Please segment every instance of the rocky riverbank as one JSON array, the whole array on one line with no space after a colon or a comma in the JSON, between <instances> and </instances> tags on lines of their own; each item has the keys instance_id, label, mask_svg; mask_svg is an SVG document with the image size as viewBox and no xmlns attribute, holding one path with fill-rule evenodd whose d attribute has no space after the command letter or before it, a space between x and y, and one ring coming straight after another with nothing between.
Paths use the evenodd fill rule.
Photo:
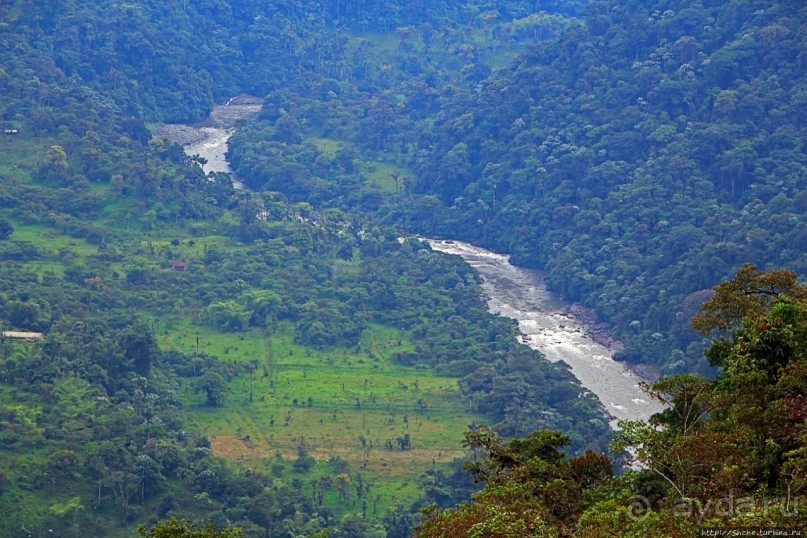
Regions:
<instances>
[{"instance_id":1,"label":"rocky riverbank","mask_svg":"<svg viewBox=\"0 0 807 538\"><path fill-rule=\"evenodd\" d=\"M199 143L207 138L208 134L199 128L190 125L180 124L169 124L163 126L155 132L155 136L166 136L172 141L183 146Z\"/></svg>"},{"instance_id":2,"label":"rocky riverbank","mask_svg":"<svg viewBox=\"0 0 807 538\"><path fill-rule=\"evenodd\" d=\"M608 325L599 321L594 311L577 304L569 304L547 290L543 275L537 271L512 265L508 256L491 252L463 242L447 240L427 240L435 250L459 255L479 272L483 280L483 287L491 311L518 321L521 342L542 352L548 360L566 362L580 382L600 399L615 428L617 419L645 420L662 408L643 392L640 385L641 381L654 378L652 372L612 360L613 353L622 350L622 343L609 334Z\"/></svg>"},{"instance_id":3,"label":"rocky riverbank","mask_svg":"<svg viewBox=\"0 0 807 538\"><path fill-rule=\"evenodd\" d=\"M599 320L595 310L584 306L578 303L574 303L568 309L569 313L582 322L585 327L586 334L594 341L608 348L611 352L616 353L624 351L624 344L612 335L610 325Z\"/></svg>"},{"instance_id":4,"label":"rocky riverbank","mask_svg":"<svg viewBox=\"0 0 807 538\"><path fill-rule=\"evenodd\" d=\"M187 155L198 155L204 158L206 162L202 167L205 173L217 172L230 174L235 188L243 188L242 184L234 176L227 160L227 143L239 124L256 118L260 112L262 100L256 97L244 95L240 95L231 99L225 103L214 107L210 115L205 121L195 124L171 124L163 126L154 134L167 136L173 141L183 146Z\"/></svg>"}]
</instances>

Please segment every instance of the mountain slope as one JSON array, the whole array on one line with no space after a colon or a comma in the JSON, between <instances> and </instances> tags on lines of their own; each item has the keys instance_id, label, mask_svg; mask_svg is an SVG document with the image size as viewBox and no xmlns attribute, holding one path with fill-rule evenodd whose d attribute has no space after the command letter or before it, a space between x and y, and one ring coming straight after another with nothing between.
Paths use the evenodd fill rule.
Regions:
<instances>
[{"instance_id":1,"label":"mountain slope","mask_svg":"<svg viewBox=\"0 0 807 538\"><path fill-rule=\"evenodd\" d=\"M420 134L414 192L439 196L439 217L431 219L432 232L473 240L513 254L518 262L545 268L552 285L571 299L596 308L628 344L625 359L663 364L667 372L683 371L699 360L701 347L687 325L698 303L696 293L729 274L745 260L761 266L785 266L804 273L807 264L807 158L807 12L802 2L739 2L601 2L588 6L584 23L568 29L559 39L536 45L508 67L494 73L475 90L445 102L443 114Z\"/></svg>"}]
</instances>

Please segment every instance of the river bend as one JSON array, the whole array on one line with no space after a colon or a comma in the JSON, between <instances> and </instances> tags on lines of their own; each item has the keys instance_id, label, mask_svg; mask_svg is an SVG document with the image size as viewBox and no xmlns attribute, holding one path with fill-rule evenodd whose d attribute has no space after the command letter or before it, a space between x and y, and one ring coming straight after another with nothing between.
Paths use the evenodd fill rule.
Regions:
<instances>
[{"instance_id":1,"label":"river bend","mask_svg":"<svg viewBox=\"0 0 807 538\"><path fill-rule=\"evenodd\" d=\"M612 358L612 350L590 338L583 322L570 313L570 305L547 290L541 272L510 265L508 256L491 252L482 248L458 241L427 239L434 250L458 255L478 271L483 280L483 287L491 312L518 320L522 342L541 352L551 361L564 361L585 388L597 396L612 419L612 426L616 426L616 420L645 420L662 408L639 388L639 377ZM205 172L224 172L232 174L227 158L227 143L239 122L257 116L261 106L255 102L231 102L215 107L209 119L204 124L173 126L173 139L183 144L188 155L198 155L206 159ZM235 187L244 187L234 179Z\"/></svg>"}]
</instances>

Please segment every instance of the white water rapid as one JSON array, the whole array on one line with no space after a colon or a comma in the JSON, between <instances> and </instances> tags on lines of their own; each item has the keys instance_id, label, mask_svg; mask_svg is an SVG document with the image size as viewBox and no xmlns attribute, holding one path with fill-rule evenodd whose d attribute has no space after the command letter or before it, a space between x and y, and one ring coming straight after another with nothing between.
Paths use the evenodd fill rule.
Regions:
<instances>
[{"instance_id":1,"label":"white water rapid","mask_svg":"<svg viewBox=\"0 0 807 538\"><path fill-rule=\"evenodd\" d=\"M521 341L544 354L549 361L565 361L582 385L598 397L612 417L612 426L616 426L616 420L645 420L661 409L660 405L648 397L639 386L640 378L612 358L612 350L589 337L585 324L569 312L569 306L547 290L541 272L515 266L509 263L509 257L458 241L426 239L434 250L460 256L478 271L483 280L483 287L491 312L517 320L522 334Z\"/></svg>"}]
</instances>

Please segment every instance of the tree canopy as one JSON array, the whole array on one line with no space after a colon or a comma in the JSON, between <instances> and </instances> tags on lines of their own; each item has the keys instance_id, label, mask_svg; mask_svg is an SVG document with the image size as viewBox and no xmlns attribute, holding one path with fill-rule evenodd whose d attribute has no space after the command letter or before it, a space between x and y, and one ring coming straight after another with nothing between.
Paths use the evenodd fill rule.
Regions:
<instances>
[{"instance_id":1,"label":"tree canopy","mask_svg":"<svg viewBox=\"0 0 807 538\"><path fill-rule=\"evenodd\" d=\"M732 279L717 286L715 296L704 304L703 313L713 312L747 291L765 294L768 306L743 310L743 318L727 339L714 340L710 352L724 368L715 380L685 374L662 379L646 387L648 394L667 406L647 422L622 422L614 449L629 449L630 459L641 465L614 476L607 458L591 453L567 460L558 449L567 440L559 432L539 431L520 439L503 440L484 427L466 434L466 442L481 453L467 464L474 476L487 484L470 502L448 510L429 509L415 536L612 536L686 536L705 528L777 528L793 531L804 527L805 517L798 507L807 489L807 424L804 413L807 354L807 302L804 285L795 284L792 273L776 270L766 273L743 266ZM784 283L793 297L766 293Z\"/></svg>"},{"instance_id":2,"label":"tree canopy","mask_svg":"<svg viewBox=\"0 0 807 538\"><path fill-rule=\"evenodd\" d=\"M361 467L313 460L300 432L293 463L278 456L255 469L241 455L266 448L244 432L234 431L229 462L213 455L223 448L204 434L204 421L231 407L267 410L253 386L263 382L284 400L285 415L266 415L261 427L294 430L298 414L322 412L327 404L280 388L275 342L298 361L302 378L335 362L447 379L441 407L465 409L497 430L475 427L467 445L481 457L473 469L488 485L472 504L427 518L423 528L438 533L456 528L483 534L682 535L708 523L790 524L789 508L804 489L804 289L794 274L807 272L805 125L806 7L795 0L677 1L603 0L385 2L214 0L158 2L0 0L0 323L5 330L42 332L35 342L0 341L0 533L60 531L64 536L107 533L174 516L236 524L248 536L312 534L326 530L333 536L407 535L419 504L460 504L473 489L460 467L435 463L416 481L422 500L377 514L378 488ZM561 364L549 364L517 341L517 326L488 312L472 270L415 240L399 241L404 232L466 239L511 254L513 261L545 270L549 288L596 311L626 346L619 358L667 375L647 390L669 408L647 424L624 424L621 442L647 469L608 476L603 453L611 434L601 406ZM248 190L235 189L229 174L205 174L179 144L156 134L163 123L205 119L213 106L243 92L263 100L260 116L231 137L229 160ZM413 396L400 416L392 404L367 397L348 402L358 410L389 411L387 438L371 439L363 422L354 450L413 454L427 401ZM708 491L724 495L773 496L775 508L764 513L720 513ZM267 347L245 361L236 349L258 333ZM649 511L641 521L629 509L635 494ZM676 507L690 508L697 518L668 518ZM396 391L414 396L418 387L400 381ZM379 335L386 335L394 351L378 352ZM708 288L740 267L740 273L713 291ZM201 530L182 521L157 527Z\"/></svg>"},{"instance_id":3,"label":"tree canopy","mask_svg":"<svg viewBox=\"0 0 807 538\"><path fill-rule=\"evenodd\" d=\"M242 533L240 529L221 529L213 523L209 523L202 525L184 520L171 519L173 520L163 521L149 527L140 526L137 531L142 538L242 538Z\"/></svg>"}]
</instances>

